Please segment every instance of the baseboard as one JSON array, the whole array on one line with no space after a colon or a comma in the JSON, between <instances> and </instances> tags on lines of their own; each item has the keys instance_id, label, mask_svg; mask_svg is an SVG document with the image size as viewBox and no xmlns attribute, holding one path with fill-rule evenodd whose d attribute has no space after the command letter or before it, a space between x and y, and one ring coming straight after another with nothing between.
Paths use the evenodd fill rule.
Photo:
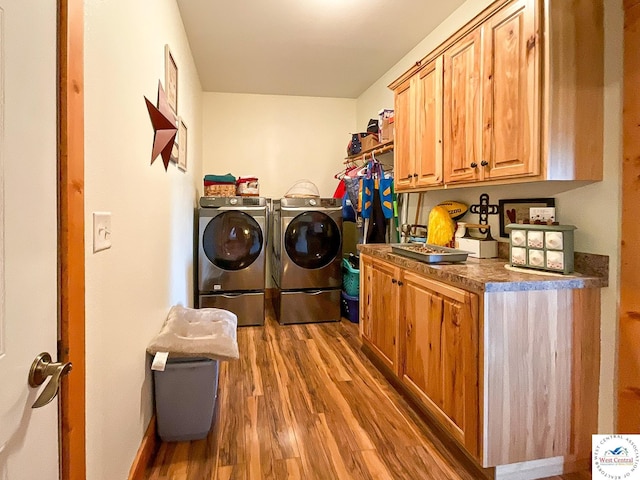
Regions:
<instances>
[{"instance_id":1,"label":"baseboard","mask_svg":"<svg viewBox=\"0 0 640 480\"><path fill-rule=\"evenodd\" d=\"M159 443L156 428L156 417L154 413L151 419L148 426L130 470L128 480L145 480L147 477L147 469L154 456L158 449Z\"/></svg>"},{"instance_id":2,"label":"baseboard","mask_svg":"<svg viewBox=\"0 0 640 480\"><path fill-rule=\"evenodd\" d=\"M532 480L567 474L582 471L588 471L590 464L590 459L575 460L564 457L549 458L499 466L495 467L495 480Z\"/></svg>"}]
</instances>

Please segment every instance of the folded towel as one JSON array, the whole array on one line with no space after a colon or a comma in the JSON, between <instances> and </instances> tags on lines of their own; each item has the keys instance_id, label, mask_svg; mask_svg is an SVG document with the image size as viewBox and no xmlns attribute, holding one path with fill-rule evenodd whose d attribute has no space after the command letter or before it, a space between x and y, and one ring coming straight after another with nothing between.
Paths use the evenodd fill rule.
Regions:
<instances>
[{"instance_id":1,"label":"folded towel","mask_svg":"<svg viewBox=\"0 0 640 480\"><path fill-rule=\"evenodd\" d=\"M213 181L205 180L204 183L205 186L216 185L234 185L235 187L236 183L234 182L227 182Z\"/></svg>"},{"instance_id":2,"label":"folded towel","mask_svg":"<svg viewBox=\"0 0 640 480\"><path fill-rule=\"evenodd\" d=\"M226 183L234 183L235 185L236 179L237 178L229 173L225 175L213 175L209 174L204 176L204 180L207 181L219 182Z\"/></svg>"}]
</instances>

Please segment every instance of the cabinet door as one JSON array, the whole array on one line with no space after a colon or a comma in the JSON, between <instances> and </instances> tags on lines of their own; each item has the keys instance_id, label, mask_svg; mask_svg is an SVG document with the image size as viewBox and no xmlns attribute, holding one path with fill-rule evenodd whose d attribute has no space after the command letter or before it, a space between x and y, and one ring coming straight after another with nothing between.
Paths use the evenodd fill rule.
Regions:
<instances>
[{"instance_id":1,"label":"cabinet door","mask_svg":"<svg viewBox=\"0 0 640 480\"><path fill-rule=\"evenodd\" d=\"M534 0L519 0L490 18L483 26L484 51L483 66L484 87L483 98L483 156L481 164L485 179L539 174L539 160L538 146L539 130L539 62L540 50L537 38L536 9Z\"/></svg>"},{"instance_id":2,"label":"cabinet door","mask_svg":"<svg viewBox=\"0 0 640 480\"><path fill-rule=\"evenodd\" d=\"M360 284L359 311L360 319L359 328L361 337L365 339L371 340L372 336L371 329L371 324L372 306L371 299L373 294L372 287L372 258L368 256L362 255L360 257Z\"/></svg>"},{"instance_id":3,"label":"cabinet door","mask_svg":"<svg viewBox=\"0 0 640 480\"><path fill-rule=\"evenodd\" d=\"M480 178L481 135L480 115L481 99L480 74L481 36L480 29L475 29L456 43L444 53L444 171L445 183L474 181Z\"/></svg>"},{"instance_id":4,"label":"cabinet door","mask_svg":"<svg viewBox=\"0 0 640 480\"><path fill-rule=\"evenodd\" d=\"M475 456L479 456L478 357L478 299L477 295L410 273L404 272L402 281L400 305L404 340L403 347L404 359L401 380L422 402L428 411Z\"/></svg>"},{"instance_id":5,"label":"cabinet door","mask_svg":"<svg viewBox=\"0 0 640 480\"><path fill-rule=\"evenodd\" d=\"M366 259L365 264L366 285L365 310L365 324L363 328L363 340L369 347L373 349L377 356L388 368L397 374L398 362L398 348L397 341L399 320L398 286L399 268L385 262L374 259ZM366 268L368 262L370 267Z\"/></svg>"},{"instance_id":6,"label":"cabinet door","mask_svg":"<svg viewBox=\"0 0 640 480\"><path fill-rule=\"evenodd\" d=\"M414 160L414 131L415 127L414 116L414 101L413 86L416 82L413 76L395 90L394 111L394 178L396 191L401 191L413 188Z\"/></svg>"},{"instance_id":7,"label":"cabinet door","mask_svg":"<svg viewBox=\"0 0 640 480\"><path fill-rule=\"evenodd\" d=\"M416 154L415 161L417 177L415 181L415 186L420 187L441 184L443 180L442 173L443 158L442 153L442 139L443 73L443 58L439 57L423 68L418 74L418 79L416 91Z\"/></svg>"}]
</instances>

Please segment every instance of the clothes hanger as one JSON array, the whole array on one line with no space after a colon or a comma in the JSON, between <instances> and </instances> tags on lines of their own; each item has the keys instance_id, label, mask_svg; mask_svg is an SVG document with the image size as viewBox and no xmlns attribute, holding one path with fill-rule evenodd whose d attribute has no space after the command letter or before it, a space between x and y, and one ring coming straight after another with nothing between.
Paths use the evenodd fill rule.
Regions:
<instances>
[{"instance_id":1,"label":"clothes hanger","mask_svg":"<svg viewBox=\"0 0 640 480\"><path fill-rule=\"evenodd\" d=\"M334 178L340 180L349 173L357 168L357 166L355 165L348 165L348 166L340 171L334 175Z\"/></svg>"}]
</instances>

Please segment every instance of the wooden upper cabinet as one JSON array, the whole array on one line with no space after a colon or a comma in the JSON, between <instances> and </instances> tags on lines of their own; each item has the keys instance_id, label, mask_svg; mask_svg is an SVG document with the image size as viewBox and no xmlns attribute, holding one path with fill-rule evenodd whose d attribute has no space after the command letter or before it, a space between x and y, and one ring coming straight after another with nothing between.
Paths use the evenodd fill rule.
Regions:
<instances>
[{"instance_id":1,"label":"wooden upper cabinet","mask_svg":"<svg viewBox=\"0 0 640 480\"><path fill-rule=\"evenodd\" d=\"M366 344L372 349L388 368L397 374L398 364L398 324L399 310L398 281L401 269L386 262L370 258L363 262L364 276L363 280L361 304L363 325L361 327L361 333Z\"/></svg>"},{"instance_id":2,"label":"wooden upper cabinet","mask_svg":"<svg viewBox=\"0 0 640 480\"><path fill-rule=\"evenodd\" d=\"M539 174L540 157L537 145L539 141L539 51L536 24L535 0L520 0L510 4L489 18L479 27L451 47L445 54L445 183L469 182L507 177L515 177Z\"/></svg>"},{"instance_id":3,"label":"wooden upper cabinet","mask_svg":"<svg viewBox=\"0 0 640 480\"><path fill-rule=\"evenodd\" d=\"M417 109L415 120L416 124L415 153L415 186L420 187L441 184L443 180L442 170L443 164L442 136L443 80L443 57L438 57L418 72L416 81L417 85L416 92L417 100L415 104Z\"/></svg>"},{"instance_id":4,"label":"wooden upper cabinet","mask_svg":"<svg viewBox=\"0 0 640 480\"><path fill-rule=\"evenodd\" d=\"M603 172L604 78L604 8L601 0L577 0L569 3L558 0L500 0L495 2L390 85L396 95L396 121L406 133L407 145L397 162L403 177L396 173L397 190L424 190L444 184L472 185L480 180L499 184L547 180L601 181ZM438 138L438 112L442 114L442 144L434 151L433 137ZM443 59L442 88L436 86L438 59ZM438 180L438 155L442 154L442 180ZM435 69L435 76L430 77L429 64ZM430 97L436 100L431 110Z\"/></svg>"},{"instance_id":5,"label":"wooden upper cabinet","mask_svg":"<svg viewBox=\"0 0 640 480\"><path fill-rule=\"evenodd\" d=\"M535 175L540 173L539 136L540 55L539 38L537 32L534 0L520 0L501 10L487 20L483 25L483 152L481 164L484 179L516 176Z\"/></svg>"},{"instance_id":6,"label":"wooden upper cabinet","mask_svg":"<svg viewBox=\"0 0 640 480\"><path fill-rule=\"evenodd\" d=\"M411 273L404 272L402 280L401 295L401 330L403 337L403 364L401 368L401 381L441 423L471 453L478 458L480 454L479 446L478 365L479 340L478 335L478 298L475 294Z\"/></svg>"},{"instance_id":7,"label":"wooden upper cabinet","mask_svg":"<svg viewBox=\"0 0 640 480\"><path fill-rule=\"evenodd\" d=\"M481 29L475 29L457 42L444 53L444 183L472 181L480 178L480 158L482 153L480 116L481 98L480 78L481 52Z\"/></svg>"},{"instance_id":8,"label":"wooden upper cabinet","mask_svg":"<svg viewBox=\"0 0 640 480\"><path fill-rule=\"evenodd\" d=\"M405 190L413 186L413 164L414 146L413 141L414 117L412 80L410 78L400 86L395 93L394 108L395 109L394 116L394 173L395 189L398 191Z\"/></svg>"},{"instance_id":9,"label":"wooden upper cabinet","mask_svg":"<svg viewBox=\"0 0 640 480\"><path fill-rule=\"evenodd\" d=\"M441 184L443 180L442 171L442 77L443 73L442 58L439 57L422 68L395 89L395 99L395 186L398 191L409 190L414 188Z\"/></svg>"}]
</instances>

